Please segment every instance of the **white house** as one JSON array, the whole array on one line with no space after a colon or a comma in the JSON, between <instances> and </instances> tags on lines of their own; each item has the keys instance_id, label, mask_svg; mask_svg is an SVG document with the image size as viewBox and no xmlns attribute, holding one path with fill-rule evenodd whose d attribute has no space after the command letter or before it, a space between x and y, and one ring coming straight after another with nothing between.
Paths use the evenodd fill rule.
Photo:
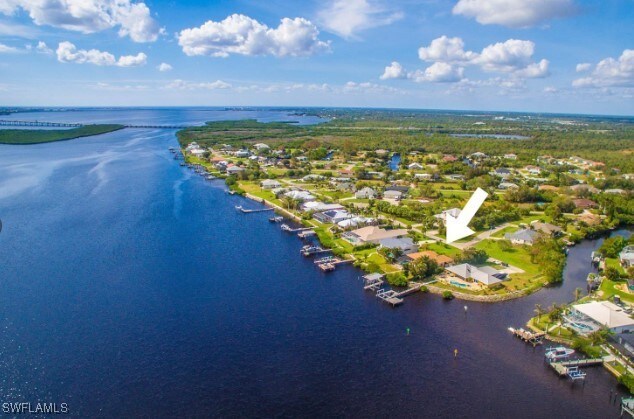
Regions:
<instances>
[{"instance_id":1,"label":"white house","mask_svg":"<svg viewBox=\"0 0 634 419\"><path fill-rule=\"evenodd\" d=\"M405 254L409 254L418 252L418 245L414 242L412 238L408 237L402 237L400 238L390 238L384 239L379 241L380 247L384 248L395 249L399 249Z\"/></svg>"},{"instance_id":2,"label":"white house","mask_svg":"<svg viewBox=\"0 0 634 419\"><path fill-rule=\"evenodd\" d=\"M420 164L416 162L415 162L408 165L408 169L413 170L421 170L423 169L423 165Z\"/></svg>"},{"instance_id":3,"label":"white house","mask_svg":"<svg viewBox=\"0 0 634 419\"><path fill-rule=\"evenodd\" d=\"M634 245L629 245L631 246L627 246L620 252L619 256L619 260L622 266L627 269L628 268L632 266L634 266Z\"/></svg>"},{"instance_id":4,"label":"white house","mask_svg":"<svg viewBox=\"0 0 634 419\"><path fill-rule=\"evenodd\" d=\"M403 194L401 191L395 190L388 190L384 192L383 197L387 199L399 200L402 198Z\"/></svg>"},{"instance_id":5,"label":"white house","mask_svg":"<svg viewBox=\"0 0 634 419\"><path fill-rule=\"evenodd\" d=\"M382 240L390 238L402 237L407 235L407 230L403 229L386 230L376 226L368 226L345 233L341 237L356 245L370 243L378 243Z\"/></svg>"},{"instance_id":6,"label":"white house","mask_svg":"<svg viewBox=\"0 0 634 419\"><path fill-rule=\"evenodd\" d=\"M457 208L453 208L443 211L439 214L434 215L435 218L442 221L445 225L446 223L447 215L449 215L455 218L456 218L460 215L461 211L461 209Z\"/></svg>"},{"instance_id":7,"label":"white house","mask_svg":"<svg viewBox=\"0 0 634 419\"><path fill-rule=\"evenodd\" d=\"M364 187L356 192L355 194L355 198L358 199L374 199L376 196L376 191L373 189L369 187Z\"/></svg>"},{"instance_id":8,"label":"white house","mask_svg":"<svg viewBox=\"0 0 634 419\"><path fill-rule=\"evenodd\" d=\"M608 301L596 301L588 303L573 305L572 308L573 313L582 316L587 320L601 326L605 326L615 333L634 332L634 319L624 312L622 308Z\"/></svg>"},{"instance_id":9,"label":"white house","mask_svg":"<svg viewBox=\"0 0 634 419\"><path fill-rule=\"evenodd\" d=\"M331 223L335 224L347 219L354 217L345 210L330 210L313 214L313 218L323 223Z\"/></svg>"},{"instance_id":10,"label":"white house","mask_svg":"<svg viewBox=\"0 0 634 419\"><path fill-rule=\"evenodd\" d=\"M264 189L273 189L280 188L281 186L280 182L279 182L276 180L270 179L266 179L261 182L261 187Z\"/></svg>"},{"instance_id":11,"label":"white house","mask_svg":"<svg viewBox=\"0 0 634 419\"><path fill-rule=\"evenodd\" d=\"M463 264L455 265L444 268L451 273L464 280L472 279L473 280L482 283L483 285L490 286L500 282L506 279L507 274L488 266L478 267L465 263Z\"/></svg>"},{"instance_id":12,"label":"white house","mask_svg":"<svg viewBox=\"0 0 634 419\"><path fill-rule=\"evenodd\" d=\"M289 191L284 194L285 196L302 202L311 201L315 200L316 199L313 195L306 191L300 190L291 190L293 191Z\"/></svg>"},{"instance_id":13,"label":"white house","mask_svg":"<svg viewBox=\"0 0 634 419\"><path fill-rule=\"evenodd\" d=\"M262 143L258 143L253 146L256 150L261 151L268 150L271 148L266 144Z\"/></svg>"}]
</instances>

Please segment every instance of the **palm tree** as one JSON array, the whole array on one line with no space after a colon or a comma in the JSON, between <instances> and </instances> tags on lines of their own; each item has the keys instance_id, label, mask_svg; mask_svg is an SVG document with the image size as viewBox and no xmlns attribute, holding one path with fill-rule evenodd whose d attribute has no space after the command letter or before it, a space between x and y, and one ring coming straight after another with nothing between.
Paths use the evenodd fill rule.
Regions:
<instances>
[{"instance_id":1,"label":"palm tree","mask_svg":"<svg viewBox=\"0 0 634 419\"><path fill-rule=\"evenodd\" d=\"M541 315L544 314L544 310L541 305L542 304L535 304L535 308L534 311L537 315L538 318L537 321L539 324L541 317Z\"/></svg>"}]
</instances>

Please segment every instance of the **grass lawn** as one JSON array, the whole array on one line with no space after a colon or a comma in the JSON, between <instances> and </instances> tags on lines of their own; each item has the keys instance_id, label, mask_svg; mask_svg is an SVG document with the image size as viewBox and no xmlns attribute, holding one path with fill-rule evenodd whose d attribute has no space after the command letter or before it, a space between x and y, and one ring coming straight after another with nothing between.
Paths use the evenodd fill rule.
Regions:
<instances>
[{"instance_id":1,"label":"grass lawn","mask_svg":"<svg viewBox=\"0 0 634 419\"><path fill-rule=\"evenodd\" d=\"M624 269L619 262L617 258L606 258L605 260L606 268L611 267L617 270L621 275L625 275L625 271Z\"/></svg>"},{"instance_id":2,"label":"grass lawn","mask_svg":"<svg viewBox=\"0 0 634 419\"><path fill-rule=\"evenodd\" d=\"M504 228L491 235L491 237L502 238L503 238L505 234L514 232L519 229L518 228L513 226L508 226Z\"/></svg>"},{"instance_id":3,"label":"grass lawn","mask_svg":"<svg viewBox=\"0 0 634 419\"><path fill-rule=\"evenodd\" d=\"M432 250L439 254L445 255L451 257L455 259L461 256L462 252L461 250L455 247L448 245L444 243L429 243L422 246L428 250Z\"/></svg>"},{"instance_id":4,"label":"grass lawn","mask_svg":"<svg viewBox=\"0 0 634 419\"><path fill-rule=\"evenodd\" d=\"M480 242L474 246L478 249L485 250L489 256L524 270L526 273L534 275L539 274L539 267L537 264L531 263L529 251L520 246L515 246L511 249L506 251L501 249L499 245L499 241L487 239Z\"/></svg>"},{"instance_id":5,"label":"grass lawn","mask_svg":"<svg viewBox=\"0 0 634 419\"><path fill-rule=\"evenodd\" d=\"M255 196L266 200L283 207L283 203L278 199L275 196L271 191L262 189L257 182L240 181L238 184L241 189L250 194Z\"/></svg>"},{"instance_id":6,"label":"grass lawn","mask_svg":"<svg viewBox=\"0 0 634 419\"><path fill-rule=\"evenodd\" d=\"M608 279L604 278L599 289L602 292L601 297L603 299L611 299L614 295L618 295L622 300L634 303L634 295L620 290L615 287L618 285L623 285L627 286L627 282L624 281L620 282L615 282Z\"/></svg>"}]
</instances>

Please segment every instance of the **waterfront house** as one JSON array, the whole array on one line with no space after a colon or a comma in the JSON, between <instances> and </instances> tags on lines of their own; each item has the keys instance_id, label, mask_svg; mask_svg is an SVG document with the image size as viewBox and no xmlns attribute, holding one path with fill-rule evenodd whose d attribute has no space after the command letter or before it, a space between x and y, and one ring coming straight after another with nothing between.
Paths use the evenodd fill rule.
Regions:
<instances>
[{"instance_id":1,"label":"waterfront house","mask_svg":"<svg viewBox=\"0 0 634 419\"><path fill-rule=\"evenodd\" d=\"M413 170L422 170L424 166L419 163L415 162L408 165L408 169Z\"/></svg>"},{"instance_id":2,"label":"waterfront house","mask_svg":"<svg viewBox=\"0 0 634 419\"><path fill-rule=\"evenodd\" d=\"M526 229L521 229L516 232L512 233L505 233L505 239L510 240L514 244L524 245L528 245L532 246L539 236L539 232L534 230Z\"/></svg>"},{"instance_id":3,"label":"waterfront house","mask_svg":"<svg viewBox=\"0 0 634 419\"><path fill-rule=\"evenodd\" d=\"M488 266L479 267L465 263L446 267L445 269L452 274L463 280L470 281L476 281L486 286L490 286L501 282L507 278L507 274Z\"/></svg>"},{"instance_id":4,"label":"waterfront house","mask_svg":"<svg viewBox=\"0 0 634 419\"><path fill-rule=\"evenodd\" d=\"M261 186L263 189L267 189L269 190L279 188L281 187L281 183L276 180L270 179L266 179L261 182Z\"/></svg>"},{"instance_id":5,"label":"waterfront house","mask_svg":"<svg viewBox=\"0 0 634 419\"><path fill-rule=\"evenodd\" d=\"M454 263L454 259L448 256L439 254L437 252L430 250L425 250L427 251L422 251L414 253L408 254L407 257L410 261L414 261L424 257L428 257L430 259L434 261L441 267L446 267L446 266Z\"/></svg>"},{"instance_id":6,"label":"waterfront house","mask_svg":"<svg viewBox=\"0 0 634 419\"><path fill-rule=\"evenodd\" d=\"M345 233L341 236L345 239L355 245L367 244L370 243L377 244L382 240L390 238L396 238L406 236L408 232L404 229L385 230L377 226L368 226Z\"/></svg>"},{"instance_id":7,"label":"waterfront house","mask_svg":"<svg viewBox=\"0 0 634 419\"><path fill-rule=\"evenodd\" d=\"M364 187L356 192L355 194L355 198L358 199L374 199L376 196L376 191L373 189L369 187Z\"/></svg>"},{"instance_id":8,"label":"waterfront house","mask_svg":"<svg viewBox=\"0 0 634 419\"><path fill-rule=\"evenodd\" d=\"M241 172L245 171L245 169L241 167L234 165L229 165L226 169L226 173L229 175L235 175Z\"/></svg>"},{"instance_id":9,"label":"waterfront house","mask_svg":"<svg viewBox=\"0 0 634 419\"><path fill-rule=\"evenodd\" d=\"M630 267L634 266L634 245L629 245L624 248L619 254L619 260L622 266L626 269Z\"/></svg>"},{"instance_id":10,"label":"waterfront house","mask_svg":"<svg viewBox=\"0 0 634 419\"><path fill-rule=\"evenodd\" d=\"M284 195L289 198L294 199L301 202L312 201L316 199L313 195L306 191L300 190L293 190L286 192Z\"/></svg>"},{"instance_id":11,"label":"waterfront house","mask_svg":"<svg viewBox=\"0 0 634 419\"><path fill-rule=\"evenodd\" d=\"M368 225L376 223L376 220L372 218L368 218L358 216L343 220L337 223L340 228L345 229L353 228L365 225Z\"/></svg>"},{"instance_id":12,"label":"waterfront house","mask_svg":"<svg viewBox=\"0 0 634 419\"><path fill-rule=\"evenodd\" d=\"M616 333L621 333L634 332L634 321L620 306L608 301L592 301L594 302L573 305L571 309L572 314L592 324L596 325L596 330L602 326L606 327Z\"/></svg>"},{"instance_id":13,"label":"waterfront house","mask_svg":"<svg viewBox=\"0 0 634 419\"><path fill-rule=\"evenodd\" d=\"M313 218L323 223L331 223L335 224L347 219L352 218L352 215L345 210L327 210L329 211L320 212L313 214Z\"/></svg>"},{"instance_id":14,"label":"waterfront house","mask_svg":"<svg viewBox=\"0 0 634 419\"><path fill-rule=\"evenodd\" d=\"M334 210L340 210L344 208L341 204L334 203L332 204L328 204L318 201L308 201L303 203L301 207L303 211L313 211L320 212Z\"/></svg>"},{"instance_id":15,"label":"waterfront house","mask_svg":"<svg viewBox=\"0 0 634 419\"><path fill-rule=\"evenodd\" d=\"M538 220L535 220L530 223L531 228L535 230L545 234L549 236L558 236L563 234L563 229L560 227L549 223L545 223Z\"/></svg>"},{"instance_id":16,"label":"waterfront house","mask_svg":"<svg viewBox=\"0 0 634 419\"><path fill-rule=\"evenodd\" d=\"M412 238L408 237L402 237L398 238L390 238L384 239L379 241L380 248L399 249L403 254L407 254L414 253L418 251L418 245L414 242Z\"/></svg>"}]
</instances>

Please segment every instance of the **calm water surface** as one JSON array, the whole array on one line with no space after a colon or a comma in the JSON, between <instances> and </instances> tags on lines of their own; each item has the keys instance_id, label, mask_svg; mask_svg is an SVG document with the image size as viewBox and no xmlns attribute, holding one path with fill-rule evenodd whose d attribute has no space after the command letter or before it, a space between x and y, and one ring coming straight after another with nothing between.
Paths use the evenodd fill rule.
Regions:
<instances>
[{"instance_id":1,"label":"calm water surface","mask_svg":"<svg viewBox=\"0 0 634 419\"><path fill-rule=\"evenodd\" d=\"M519 300L491 305L461 302L446 302L434 295L409 296L403 306L393 310L362 290L360 272L349 266L326 276L298 253L302 243L268 222L268 213L242 215L233 208L238 204L256 208L258 204L226 194L222 182L207 182L178 165L166 148L177 145L173 131L126 130L81 140L31 146L0 146L0 217L5 225L0 235L0 401L66 402L75 416L128 417L208 416L237 417L301 416L408 417L617 417L618 407L607 402L616 381L602 368L589 368L585 386L558 379L543 363L543 348L532 349L510 336L506 327L523 325L537 304L570 301L575 287L585 288L589 254L600 242L591 240L572 249L563 285ZM213 119L260 117L257 113L179 110L129 111L50 114L40 120L119 122L201 123ZM290 119L279 111L262 112L262 120Z\"/></svg>"}]
</instances>

